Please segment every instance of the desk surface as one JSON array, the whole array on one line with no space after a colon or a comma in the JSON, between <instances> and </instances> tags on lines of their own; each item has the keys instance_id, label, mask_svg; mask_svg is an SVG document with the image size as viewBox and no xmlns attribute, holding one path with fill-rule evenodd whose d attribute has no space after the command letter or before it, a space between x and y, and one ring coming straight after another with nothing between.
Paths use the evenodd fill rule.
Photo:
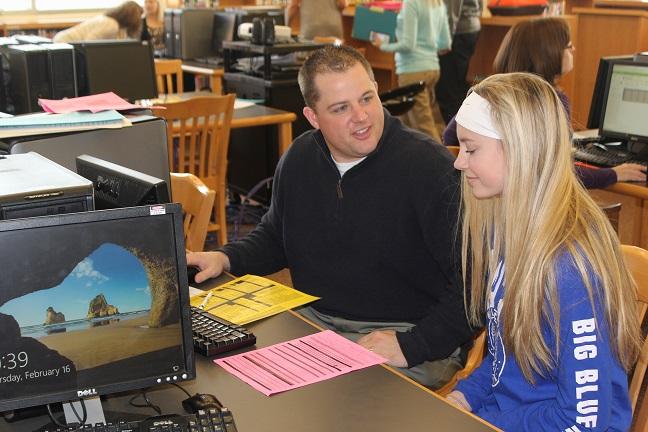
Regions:
<instances>
[{"instance_id":1,"label":"desk surface","mask_svg":"<svg viewBox=\"0 0 648 432\"><path fill-rule=\"evenodd\" d=\"M232 411L239 431L248 432L307 431L311 432L356 431L446 431L453 430L465 432L491 431L495 430L482 421L451 406L431 392L414 384L383 366L374 366L329 380L272 396L267 397L212 363L210 359L197 355L197 380L181 384L190 393L200 392L214 394ZM287 312L247 326L257 335L258 348L313 333L315 329L292 312ZM169 386L162 386L147 392L152 402L160 406L164 413L183 412L180 403L186 396L179 389ZM105 410L152 415L152 411L128 406L128 400L136 393L129 393L107 398L103 403ZM33 429L47 420L41 416L13 424L0 420L0 432L21 432Z\"/></svg>"},{"instance_id":2,"label":"desk surface","mask_svg":"<svg viewBox=\"0 0 648 432\"><path fill-rule=\"evenodd\" d=\"M184 386L190 393L203 392L215 394L233 413L240 432L252 431L256 432L297 431L322 432L343 431L406 431L455 430L465 432L494 430L480 420L453 407L430 392L408 381L384 367L375 366L277 395L267 397L215 365L205 357L197 356L197 380ZM312 333L317 330L290 311L248 326L257 336L258 348ZM183 393L173 388L163 388L148 393L152 400L162 406L163 410L177 410L179 400L183 398ZM126 410L125 399L108 403L107 409Z\"/></svg>"},{"instance_id":3,"label":"desk surface","mask_svg":"<svg viewBox=\"0 0 648 432\"><path fill-rule=\"evenodd\" d=\"M232 128L236 128L274 124L285 122L292 122L297 118L294 113L262 105L256 104L243 108L235 109L233 115ZM214 93L208 92L185 92L181 94L174 94L164 95L151 101L154 104L159 104L175 102L189 99L199 96L214 96Z\"/></svg>"}]
</instances>

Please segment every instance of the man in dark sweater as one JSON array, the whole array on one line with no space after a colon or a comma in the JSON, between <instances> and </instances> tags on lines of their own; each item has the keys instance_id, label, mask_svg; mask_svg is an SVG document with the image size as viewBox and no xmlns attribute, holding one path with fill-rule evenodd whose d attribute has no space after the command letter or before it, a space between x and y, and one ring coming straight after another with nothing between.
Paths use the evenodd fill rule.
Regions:
<instances>
[{"instance_id":1,"label":"man in dark sweater","mask_svg":"<svg viewBox=\"0 0 648 432\"><path fill-rule=\"evenodd\" d=\"M446 149L425 135L408 128L382 108L371 68L365 59L350 47L330 47L317 51L308 58L300 71L299 84L306 103L304 114L315 129L299 136L280 161L275 174L271 207L255 230L242 240L228 244L220 252L188 253L188 263L201 269L194 279L199 282L227 270L235 274L270 274L288 266L295 288L322 298L300 312L326 327L332 328L386 358L390 365L403 368L403 372L434 389L440 387L462 366L459 347L471 339L471 331L465 319L462 288L457 269L455 241L459 194L457 173L452 166L453 158Z\"/></svg>"}]
</instances>

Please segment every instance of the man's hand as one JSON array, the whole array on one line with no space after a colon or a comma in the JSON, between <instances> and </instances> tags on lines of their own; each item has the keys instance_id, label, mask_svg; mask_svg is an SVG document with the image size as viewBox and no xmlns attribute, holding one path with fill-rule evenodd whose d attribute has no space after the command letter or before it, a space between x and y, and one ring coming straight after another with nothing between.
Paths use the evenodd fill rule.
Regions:
<instances>
[{"instance_id":1,"label":"man's hand","mask_svg":"<svg viewBox=\"0 0 648 432\"><path fill-rule=\"evenodd\" d=\"M198 267L201 271L194 276L195 283L201 283L209 278L218 276L224 271L230 271L230 265L229 258L223 253L218 251L216 252L187 252L186 258L187 260L187 265Z\"/></svg>"},{"instance_id":2,"label":"man's hand","mask_svg":"<svg viewBox=\"0 0 648 432\"><path fill-rule=\"evenodd\" d=\"M464 395L460 391L455 390L446 396L446 400L452 404L458 407L470 412L472 410Z\"/></svg>"},{"instance_id":3,"label":"man's hand","mask_svg":"<svg viewBox=\"0 0 648 432\"><path fill-rule=\"evenodd\" d=\"M376 330L364 336L357 340L357 343L366 348L387 359L389 365L397 367L408 367L407 362L402 352L396 337L396 332L393 330Z\"/></svg>"},{"instance_id":4,"label":"man's hand","mask_svg":"<svg viewBox=\"0 0 648 432\"><path fill-rule=\"evenodd\" d=\"M646 168L642 165L631 163L624 163L626 164L619 165L612 168L617 174L617 181L629 181L646 182L646 174L645 172Z\"/></svg>"}]
</instances>

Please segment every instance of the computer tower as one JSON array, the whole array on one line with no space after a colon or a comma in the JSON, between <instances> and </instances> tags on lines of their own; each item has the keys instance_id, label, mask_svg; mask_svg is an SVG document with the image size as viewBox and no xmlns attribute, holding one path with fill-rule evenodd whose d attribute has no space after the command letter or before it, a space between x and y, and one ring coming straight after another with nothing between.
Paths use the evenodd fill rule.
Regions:
<instances>
[{"instance_id":1,"label":"computer tower","mask_svg":"<svg viewBox=\"0 0 648 432\"><path fill-rule=\"evenodd\" d=\"M0 219L10 219L80 212L94 210L93 191L92 182L84 178L35 152L23 154L9 155L0 158Z\"/></svg>"},{"instance_id":2,"label":"computer tower","mask_svg":"<svg viewBox=\"0 0 648 432\"><path fill-rule=\"evenodd\" d=\"M0 112L14 114L14 108L11 96L10 84L11 79L8 47L19 43L14 37L0 37Z\"/></svg>"},{"instance_id":3,"label":"computer tower","mask_svg":"<svg viewBox=\"0 0 648 432\"><path fill-rule=\"evenodd\" d=\"M52 99L59 99L77 96L75 60L74 49L72 45L63 43L41 44L41 46L47 50Z\"/></svg>"},{"instance_id":4,"label":"computer tower","mask_svg":"<svg viewBox=\"0 0 648 432\"><path fill-rule=\"evenodd\" d=\"M187 60L191 59L213 57L215 54L212 48L212 32L214 9L186 8L184 9L170 9L165 11L165 27L167 22L171 21L171 33L167 29L166 46L166 52L168 57L178 58Z\"/></svg>"},{"instance_id":5,"label":"computer tower","mask_svg":"<svg viewBox=\"0 0 648 432\"><path fill-rule=\"evenodd\" d=\"M165 35L164 39L165 43L165 56L169 58L176 58L174 46L174 36L173 21L174 13L175 9L165 9L164 14L164 29Z\"/></svg>"},{"instance_id":6,"label":"computer tower","mask_svg":"<svg viewBox=\"0 0 648 432\"><path fill-rule=\"evenodd\" d=\"M42 111L38 103L39 98L52 98L48 60L48 51L41 46L30 44L11 46L8 48L11 77L11 96L13 100L15 114L19 114Z\"/></svg>"},{"instance_id":7,"label":"computer tower","mask_svg":"<svg viewBox=\"0 0 648 432\"><path fill-rule=\"evenodd\" d=\"M36 152L43 156L72 171L76 170L76 156L86 154L118 164L164 180L170 185L169 163L165 121L161 118L148 115L131 116L132 126L118 129L101 129L69 132L50 135L41 135L6 138L0 141L0 154L19 154L31 152Z\"/></svg>"}]
</instances>

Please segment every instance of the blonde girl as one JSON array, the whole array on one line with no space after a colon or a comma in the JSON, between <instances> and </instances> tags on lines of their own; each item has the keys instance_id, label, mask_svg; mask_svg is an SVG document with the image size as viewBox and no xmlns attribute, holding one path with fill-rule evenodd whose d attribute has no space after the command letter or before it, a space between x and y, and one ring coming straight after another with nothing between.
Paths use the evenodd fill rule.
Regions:
<instances>
[{"instance_id":1,"label":"blonde girl","mask_svg":"<svg viewBox=\"0 0 648 432\"><path fill-rule=\"evenodd\" d=\"M564 110L553 86L540 77L525 73L493 75L474 87L457 114L460 152L454 166L462 172L463 211L462 266L465 280L473 281L466 291L467 310L473 325L487 319L488 353L481 366L448 396L453 403L473 412L506 431L618 431L628 430L632 419L627 390L627 373L637 357L640 337L635 306L635 286L624 262L617 238L607 219L574 175L568 126Z\"/></svg>"}]
</instances>

